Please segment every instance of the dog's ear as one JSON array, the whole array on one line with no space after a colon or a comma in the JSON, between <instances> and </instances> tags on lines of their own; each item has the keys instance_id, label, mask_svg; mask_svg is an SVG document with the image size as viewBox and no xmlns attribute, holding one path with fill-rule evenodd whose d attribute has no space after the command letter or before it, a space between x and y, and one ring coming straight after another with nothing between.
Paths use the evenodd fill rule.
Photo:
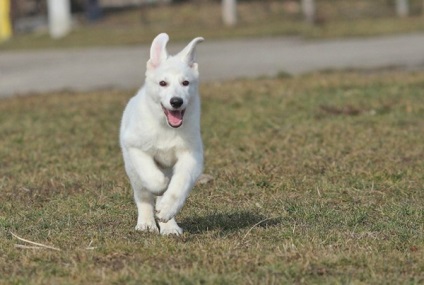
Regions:
<instances>
[{"instance_id":1,"label":"dog's ear","mask_svg":"<svg viewBox=\"0 0 424 285\"><path fill-rule=\"evenodd\" d=\"M197 44L204 41L204 38L202 37L198 37L194 39L177 55L179 57L191 67L193 67L197 66L196 62L195 61L195 48Z\"/></svg>"},{"instance_id":2,"label":"dog's ear","mask_svg":"<svg viewBox=\"0 0 424 285\"><path fill-rule=\"evenodd\" d=\"M167 59L168 55L166 48L166 45L169 40L169 36L165 33L161 33L153 40L150 51L150 58L147 63L147 67L150 68L155 68L159 66L163 61Z\"/></svg>"}]
</instances>

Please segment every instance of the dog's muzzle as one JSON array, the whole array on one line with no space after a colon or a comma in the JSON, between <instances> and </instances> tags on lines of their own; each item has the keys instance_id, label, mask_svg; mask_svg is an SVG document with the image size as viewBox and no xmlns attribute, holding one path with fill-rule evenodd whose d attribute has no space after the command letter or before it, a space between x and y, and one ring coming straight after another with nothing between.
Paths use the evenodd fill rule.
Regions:
<instances>
[{"instance_id":1,"label":"dog's muzzle","mask_svg":"<svg viewBox=\"0 0 424 285\"><path fill-rule=\"evenodd\" d=\"M162 108L166 117L168 125L172 127L173 128L179 128L183 123L183 118L185 113L185 109L183 110L169 110L162 105ZM174 107L172 104L172 98L171 101L171 105ZM182 103L178 106L180 107L182 104Z\"/></svg>"}]
</instances>

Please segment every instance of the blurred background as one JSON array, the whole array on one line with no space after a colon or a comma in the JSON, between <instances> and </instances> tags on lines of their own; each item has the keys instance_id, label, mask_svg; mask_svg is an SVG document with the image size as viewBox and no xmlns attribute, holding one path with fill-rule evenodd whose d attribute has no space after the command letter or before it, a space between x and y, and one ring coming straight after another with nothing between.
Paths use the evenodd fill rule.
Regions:
<instances>
[{"instance_id":1,"label":"blurred background","mask_svg":"<svg viewBox=\"0 0 424 285\"><path fill-rule=\"evenodd\" d=\"M62 90L92 90L102 88L135 88L141 85L151 42L158 33L167 32L171 37L170 50L171 54L194 37L203 36L206 40L199 49L199 62L202 67L202 80L209 81L243 78L256 78L261 76L292 75L325 70L402 68L423 70L424 60L424 0L191 0L0 0L0 97L39 92Z\"/></svg>"},{"instance_id":2,"label":"blurred background","mask_svg":"<svg viewBox=\"0 0 424 285\"><path fill-rule=\"evenodd\" d=\"M174 40L186 40L199 33L209 39L215 38L294 35L315 38L328 38L354 36L368 36L424 30L424 0L248 0L0 0L1 43L0 49L19 49L68 46L129 45L149 42L157 33L165 31L172 35Z\"/></svg>"}]
</instances>

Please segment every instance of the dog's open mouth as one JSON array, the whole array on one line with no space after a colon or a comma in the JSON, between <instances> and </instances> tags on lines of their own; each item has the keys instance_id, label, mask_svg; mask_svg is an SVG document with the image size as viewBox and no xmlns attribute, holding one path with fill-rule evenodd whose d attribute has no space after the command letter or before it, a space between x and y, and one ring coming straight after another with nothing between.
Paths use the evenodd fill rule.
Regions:
<instances>
[{"instance_id":1,"label":"dog's open mouth","mask_svg":"<svg viewBox=\"0 0 424 285\"><path fill-rule=\"evenodd\" d=\"M162 108L165 114L168 123L170 127L176 128L180 127L183 123L183 119L185 111L186 110L169 110L163 106L162 107Z\"/></svg>"}]
</instances>

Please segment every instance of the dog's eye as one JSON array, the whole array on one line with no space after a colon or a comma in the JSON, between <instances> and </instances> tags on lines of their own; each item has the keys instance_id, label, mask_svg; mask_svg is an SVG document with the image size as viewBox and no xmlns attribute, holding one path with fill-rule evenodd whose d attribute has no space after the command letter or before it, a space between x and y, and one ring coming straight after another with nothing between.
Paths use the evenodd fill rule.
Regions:
<instances>
[{"instance_id":1,"label":"dog's eye","mask_svg":"<svg viewBox=\"0 0 424 285\"><path fill-rule=\"evenodd\" d=\"M159 84L160 86L165 87L168 85L166 81L160 81Z\"/></svg>"},{"instance_id":2,"label":"dog's eye","mask_svg":"<svg viewBox=\"0 0 424 285\"><path fill-rule=\"evenodd\" d=\"M184 86L188 86L190 83L190 82L186 80L182 82L183 87Z\"/></svg>"}]
</instances>

